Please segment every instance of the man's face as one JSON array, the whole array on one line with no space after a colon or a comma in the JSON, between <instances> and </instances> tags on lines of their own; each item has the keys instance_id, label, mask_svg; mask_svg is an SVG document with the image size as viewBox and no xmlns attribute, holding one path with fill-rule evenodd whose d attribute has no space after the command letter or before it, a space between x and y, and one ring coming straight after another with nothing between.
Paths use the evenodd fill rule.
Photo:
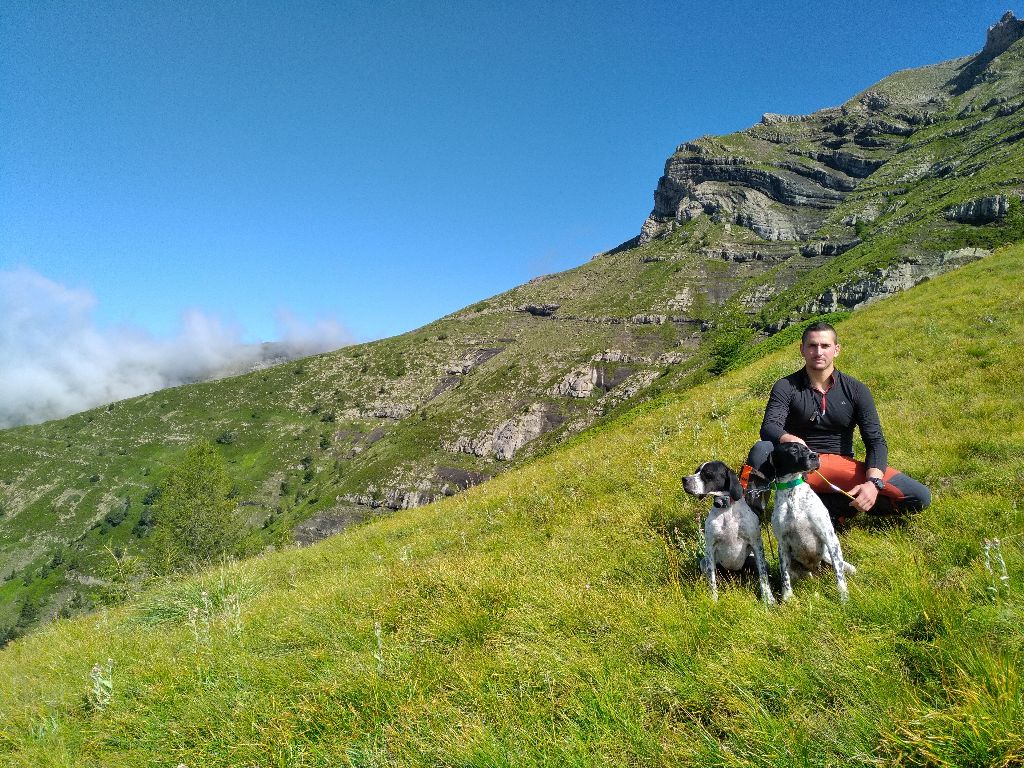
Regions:
<instances>
[{"instance_id":1,"label":"man's face","mask_svg":"<svg viewBox=\"0 0 1024 768\"><path fill-rule=\"evenodd\" d=\"M809 370L826 371L832 367L834 359L841 349L832 331L823 330L810 332L801 346L801 353Z\"/></svg>"}]
</instances>

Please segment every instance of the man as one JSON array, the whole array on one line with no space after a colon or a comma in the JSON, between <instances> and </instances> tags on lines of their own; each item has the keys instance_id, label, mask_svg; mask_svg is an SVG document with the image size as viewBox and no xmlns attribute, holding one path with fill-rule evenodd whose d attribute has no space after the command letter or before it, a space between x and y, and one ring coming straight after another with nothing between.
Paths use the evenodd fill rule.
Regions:
<instances>
[{"instance_id":1,"label":"man","mask_svg":"<svg viewBox=\"0 0 1024 768\"><path fill-rule=\"evenodd\" d=\"M841 350L835 329L826 322L816 322L804 329L800 350L805 362L804 368L776 382L771 391L760 431L761 440L751 450L747 463L756 472L761 469L776 444L799 441L820 454L820 475L810 472L806 481L824 500L837 524L856 513L887 514L894 512L916 512L928 506L931 500L929 488L887 465L888 451L872 396L865 384L835 369L835 360ZM856 425L868 452L863 462L854 460L853 431ZM846 492L850 498L839 494L830 484Z\"/></svg>"}]
</instances>

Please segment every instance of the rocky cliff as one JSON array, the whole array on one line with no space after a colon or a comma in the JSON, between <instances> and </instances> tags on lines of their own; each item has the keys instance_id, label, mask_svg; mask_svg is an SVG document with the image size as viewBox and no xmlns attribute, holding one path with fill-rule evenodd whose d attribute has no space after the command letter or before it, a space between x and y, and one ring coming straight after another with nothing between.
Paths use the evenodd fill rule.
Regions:
<instances>
[{"instance_id":1,"label":"rocky cliff","mask_svg":"<svg viewBox=\"0 0 1024 768\"><path fill-rule=\"evenodd\" d=\"M1024 102L1020 41L1024 34L1024 23L1009 12L988 30L985 46L977 55L891 76L842 105L806 115L765 114L759 125L730 136L703 138L681 144L668 160L654 195L654 208L640 231L640 244L663 238L701 216L727 227L715 246L724 258L787 261L792 267L788 279L799 280L798 253L815 263L849 252L844 261L853 265L886 241L890 252L859 278L832 285L798 303L799 313L855 307L889 291L882 286L907 286L964 262L966 252L977 258L984 250L938 247L946 239L952 245L975 245L967 232L950 238L949 222L977 226L1004 223L1024 189L1020 163L1021 107ZM743 299L747 309L766 305L778 292L758 286ZM734 237L737 226L765 241L765 246L751 248L749 238ZM764 326L775 330L796 317L775 317ZM951 202L937 217L934 203L944 199ZM879 279L881 266L902 279Z\"/></svg>"}]
</instances>

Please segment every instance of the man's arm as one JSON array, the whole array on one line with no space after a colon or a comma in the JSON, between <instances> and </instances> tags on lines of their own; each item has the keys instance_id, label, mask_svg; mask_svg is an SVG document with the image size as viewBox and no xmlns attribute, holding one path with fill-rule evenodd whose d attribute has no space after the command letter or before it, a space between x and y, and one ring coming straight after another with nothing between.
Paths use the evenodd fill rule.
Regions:
<instances>
[{"instance_id":1,"label":"man's arm","mask_svg":"<svg viewBox=\"0 0 1024 768\"><path fill-rule=\"evenodd\" d=\"M760 439L770 441L776 445L787 442L794 442L805 443L802 439L785 431L785 424L788 417L793 390L791 383L785 379L781 379L773 385L768 401L760 430Z\"/></svg>"},{"instance_id":2,"label":"man's arm","mask_svg":"<svg viewBox=\"0 0 1024 768\"><path fill-rule=\"evenodd\" d=\"M880 424L880 420L871 394L866 386L860 383L855 394L855 403L857 423L861 436L866 448L866 454L865 463L868 469L868 476L882 477L885 469L888 465L888 447ZM869 470L877 470L877 475Z\"/></svg>"},{"instance_id":3,"label":"man's arm","mask_svg":"<svg viewBox=\"0 0 1024 768\"><path fill-rule=\"evenodd\" d=\"M852 488L850 493L855 499L850 503L854 508L865 512L874 506L879 492L875 485L871 482L872 478L883 479L885 470L888 464L888 450L873 397L866 386L858 382L854 398L859 432L866 448L865 464L868 481Z\"/></svg>"}]
</instances>

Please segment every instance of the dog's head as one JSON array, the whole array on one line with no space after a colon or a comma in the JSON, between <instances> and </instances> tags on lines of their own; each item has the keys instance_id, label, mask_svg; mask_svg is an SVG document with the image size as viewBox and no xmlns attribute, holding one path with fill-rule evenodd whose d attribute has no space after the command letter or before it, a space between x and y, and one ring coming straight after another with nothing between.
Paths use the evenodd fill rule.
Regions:
<instances>
[{"instance_id":1,"label":"dog's head","mask_svg":"<svg viewBox=\"0 0 1024 768\"><path fill-rule=\"evenodd\" d=\"M820 460L817 453L801 443L783 443L774 448L770 457L770 464L776 478L808 472L818 469L820 465Z\"/></svg>"},{"instance_id":2,"label":"dog's head","mask_svg":"<svg viewBox=\"0 0 1024 768\"><path fill-rule=\"evenodd\" d=\"M743 489L736 474L724 463L720 461L702 463L693 475L683 476L682 481L685 492L695 496L701 497L711 494L728 494L733 501L739 500L743 495Z\"/></svg>"}]
</instances>

